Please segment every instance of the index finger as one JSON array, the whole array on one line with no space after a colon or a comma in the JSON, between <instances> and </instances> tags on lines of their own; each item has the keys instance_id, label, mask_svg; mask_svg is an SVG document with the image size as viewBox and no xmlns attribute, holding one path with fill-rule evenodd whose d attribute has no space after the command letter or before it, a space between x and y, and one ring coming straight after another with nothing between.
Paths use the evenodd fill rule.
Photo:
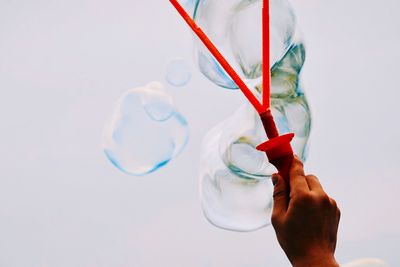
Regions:
<instances>
[{"instance_id":1,"label":"index finger","mask_svg":"<svg viewBox=\"0 0 400 267\"><path fill-rule=\"evenodd\" d=\"M290 188L291 194L300 192L309 191L309 188L306 179L304 171L303 163L296 157L294 157L291 165L289 174Z\"/></svg>"}]
</instances>

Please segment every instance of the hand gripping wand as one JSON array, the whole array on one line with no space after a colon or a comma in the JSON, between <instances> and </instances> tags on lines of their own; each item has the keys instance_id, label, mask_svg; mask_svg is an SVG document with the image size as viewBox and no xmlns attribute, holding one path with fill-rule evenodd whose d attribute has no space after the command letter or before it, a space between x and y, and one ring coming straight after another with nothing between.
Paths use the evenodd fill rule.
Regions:
<instances>
[{"instance_id":1,"label":"hand gripping wand","mask_svg":"<svg viewBox=\"0 0 400 267\"><path fill-rule=\"evenodd\" d=\"M262 28L263 35L262 37L263 45L262 68L263 76L262 104L257 98L223 56L212 42L202 30L194 21L179 3L178 0L170 0L171 3L193 31L199 38L222 67L239 88L256 110L260 116L264 129L269 140L257 146L258 150L265 152L268 158L269 162L277 168L280 175L287 181L289 181L289 170L294 156L292 148L290 143L294 136L294 133L279 135L279 133L272 115L270 105L270 90L271 86L270 69L270 27L269 4L268 0L263 0L262 17Z\"/></svg>"}]
</instances>

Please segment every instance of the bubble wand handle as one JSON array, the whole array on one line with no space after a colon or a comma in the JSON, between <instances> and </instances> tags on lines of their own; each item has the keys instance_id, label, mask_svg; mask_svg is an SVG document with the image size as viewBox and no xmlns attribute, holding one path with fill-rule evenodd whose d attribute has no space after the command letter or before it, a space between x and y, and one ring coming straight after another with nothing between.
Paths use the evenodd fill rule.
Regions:
<instances>
[{"instance_id":1,"label":"bubble wand handle","mask_svg":"<svg viewBox=\"0 0 400 267\"><path fill-rule=\"evenodd\" d=\"M263 106L258 100L236 72L230 65L227 61L207 36L202 30L194 21L179 3L177 0L170 0L171 3L193 31L199 38L222 67L236 84L250 102L252 104L259 114L266 112Z\"/></svg>"},{"instance_id":2,"label":"bubble wand handle","mask_svg":"<svg viewBox=\"0 0 400 267\"><path fill-rule=\"evenodd\" d=\"M270 15L269 0L264 0L262 8L262 80L262 98L263 106L266 110L270 108L270 100L271 84L270 61Z\"/></svg>"}]
</instances>

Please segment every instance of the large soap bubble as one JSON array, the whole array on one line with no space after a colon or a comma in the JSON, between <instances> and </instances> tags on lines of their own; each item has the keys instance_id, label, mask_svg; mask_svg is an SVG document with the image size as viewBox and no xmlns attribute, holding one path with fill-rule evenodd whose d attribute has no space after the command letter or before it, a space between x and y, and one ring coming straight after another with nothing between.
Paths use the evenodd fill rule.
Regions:
<instances>
[{"instance_id":1,"label":"large soap bubble","mask_svg":"<svg viewBox=\"0 0 400 267\"><path fill-rule=\"evenodd\" d=\"M344 265L343 267L390 267L387 263L380 259L372 258L364 258L366 259L361 259L353 261Z\"/></svg>"},{"instance_id":2,"label":"large soap bubble","mask_svg":"<svg viewBox=\"0 0 400 267\"><path fill-rule=\"evenodd\" d=\"M270 176L277 170L268 161L264 152L256 150L256 147L267 140L264 128L258 114L251 106L246 104L236 111L233 116L227 119L221 138L219 145L219 154L227 167L236 173L241 175L253 177L266 176ZM289 102L280 101L279 105L275 105L272 110L278 129L281 134L292 132L295 136L292 142L293 149L296 155L305 160L311 127L311 114L304 96L294 99Z\"/></svg>"},{"instance_id":3,"label":"large soap bubble","mask_svg":"<svg viewBox=\"0 0 400 267\"><path fill-rule=\"evenodd\" d=\"M277 171L274 166L269 163L265 153L256 150L256 146L268 140L258 114L249 104L245 104L222 123L211 130L204 140L201 172L200 177L202 206L205 215L210 222L219 227L237 231L252 231L269 224L272 201L272 188L270 178L271 174ZM287 0L271 0L271 108L280 134L291 132L295 134L292 143L293 150L302 160L306 160L311 124L311 116L309 106L300 84L300 74L305 58L305 47L298 38L294 16ZM262 89L262 42L261 33L262 27L261 0L209 0L205 1L199 0L194 13L195 19L242 77L260 100ZM217 85L235 90L237 87L202 44L196 38L196 53L197 63L202 73Z\"/></svg>"},{"instance_id":4,"label":"large soap bubble","mask_svg":"<svg viewBox=\"0 0 400 267\"><path fill-rule=\"evenodd\" d=\"M103 137L103 148L105 153L109 159L117 168L126 173L133 175L143 175L154 171L165 165L182 151L188 139L188 128L186 120L175 108L173 104L172 99L165 91L162 85L157 82L153 82L144 87L132 89L126 92L119 100L111 121L105 126Z\"/></svg>"},{"instance_id":5,"label":"large soap bubble","mask_svg":"<svg viewBox=\"0 0 400 267\"><path fill-rule=\"evenodd\" d=\"M270 179L253 178L249 176L244 177L234 172L224 163L220 154L219 155L220 144L225 127L228 126L229 121L224 121L209 132L204 139L201 162L200 177L200 186L202 207L205 217L215 226L229 230L240 231L250 231L258 229L269 224L268 214L270 214L272 206L272 185ZM260 153L250 163L250 167L262 166L265 162L264 156ZM255 151L252 148L248 156L253 157Z\"/></svg>"},{"instance_id":6,"label":"large soap bubble","mask_svg":"<svg viewBox=\"0 0 400 267\"><path fill-rule=\"evenodd\" d=\"M179 1L180 3L189 14L192 13L195 7L197 0L181 0Z\"/></svg>"},{"instance_id":7,"label":"large soap bubble","mask_svg":"<svg viewBox=\"0 0 400 267\"><path fill-rule=\"evenodd\" d=\"M250 231L258 229L269 224L272 201L272 184L269 177L277 171L274 166L269 163L264 152L256 150L257 146L267 140L263 126L259 116L252 106L246 104L241 107L230 117L212 129L204 138L200 176L201 194L202 207L205 215L210 222L221 228L237 231ZM306 159L311 123L311 116L306 99L301 95L286 101L275 99L272 111L280 133L294 132L295 136L292 142L294 152L304 160Z\"/></svg>"},{"instance_id":8,"label":"large soap bubble","mask_svg":"<svg viewBox=\"0 0 400 267\"><path fill-rule=\"evenodd\" d=\"M271 96L272 100L277 99L282 99L295 97L299 95L305 95L301 89L300 84L300 73L304 63L305 59L305 49L303 43L294 43L280 60L275 63L271 69ZM257 90L261 91L261 85Z\"/></svg>"},{"instance_id":9,"label":"large soap bubble","mask_svg":"<svg viewBox=\"0 0 400 267\"><path fill-rule=\"evenodd\" d=\"M258 229L269 224L272 201L272 189L270 177L276 170L274 166L269 163L264 152L257 151L256 147L267 139L260 117L251 105L247 103L242 106L230 117L210 131L204 139L202 165L200 176L202 208L207 219L216 226L226 229L237 231L250 231ZM272 66L271 77L271 98L272 112L278 128L281 134L292 132L296 134L292 142L293 150L302 160L306 160L311 126L311 115L308 103L299 84L299 75L305 59L305 53L303 44L293 44L281 59ZM257 85L255 95L260 98L261 85Z\"/></svg>"},{"instance_id":10,"label":"large soap bubble","mask_svg":"<svg viewBox=\"0 0 400 267\"><path fill-rule=\"evenodd\" d=\"M229 1L223 0L197 0L196 6L193 17L201 28L202 28L223 54L238 73L245 78L248 84L253 84L261 79L262 73L262 0L233 0ZM296 36L296 28L295 19L291 8L287 0L270 0L271 18L270 22L271 32L271 67L282 58L289 48L295 42ZM206 77L219 86L231 89L237 89L236 85L229 77L201 42L196 37L195 42L196 49L195 54L198 66L200 70Z\"/></svg>"}]
</instances>

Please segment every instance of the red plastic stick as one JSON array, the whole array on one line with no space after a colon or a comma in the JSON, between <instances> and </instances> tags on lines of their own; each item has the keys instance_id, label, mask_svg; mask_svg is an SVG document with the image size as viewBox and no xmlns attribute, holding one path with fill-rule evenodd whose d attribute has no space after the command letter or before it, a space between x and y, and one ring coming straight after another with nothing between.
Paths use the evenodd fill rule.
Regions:
<instances>
[{"instance_id":1,"label":"red plastic stick","mask_svg":"<svg viewBox=\"0 0 400 267\"><path fill-rule=\"evenodd\" d=\"M270 92L271 88L270 79L270 21L269 2L268 0L264 0L262 10L262 55L263 87L262 95L263 95L263 106L266 110L270 108Z\"/></svg>"},{"instance_id":2,"label":"red plastic stick","mask_svg":"<svg viewBox=\"0 0 400 267\"><path fill-rule=\"evenodd\" d=\"M289 180L289 170L293 157L293 152L290 143L295 134L288 134L280 136L273 118L270 107L270 36L269 13L269 0L263 0L263 15L263 68L263 90L262 103L260 103L247 86L207 36L197 25L178 2L177 0L169 0L172 4L195 33L236 84L258 112L269 140L256 148L259 150L264 151L267 155L270 162L277 168L279 172L285 179Z\"/></svg>"},{"instance_id":3,"label":"red plastic stick","mask_svg":"<svg viewBox=\"0 0 400 267\"><path fill-rule=\"evenodd\" d=\"M270 63L270 15L269 0L263 0L262 15L262 56L263 86L262 97L263 107L266 111L260 115L264 128L269 140L257 147L258 150L265 152L269 160L278 170L281 176L287 181L289 181L289 173L293 158L293 151L290 143L294 136L294 133L285 134L280 136L274 121L273 118L270 107L271 84Z\"/></svg>"},{"instance_id":4,"label":"red plastic stick","mask_svg":"<svg viewBox=\"0 0 400 267\"><path fill-rule=\"evenodd\" d=\"M266 110L239 76L236 72L230 65L207 36L201 29L187 13L177 0L169 0L190 27L200 39L223 68L240 89L248 100L249 100L254 107L260 114L266 111Z\"/></svg>"}]
</instances>

